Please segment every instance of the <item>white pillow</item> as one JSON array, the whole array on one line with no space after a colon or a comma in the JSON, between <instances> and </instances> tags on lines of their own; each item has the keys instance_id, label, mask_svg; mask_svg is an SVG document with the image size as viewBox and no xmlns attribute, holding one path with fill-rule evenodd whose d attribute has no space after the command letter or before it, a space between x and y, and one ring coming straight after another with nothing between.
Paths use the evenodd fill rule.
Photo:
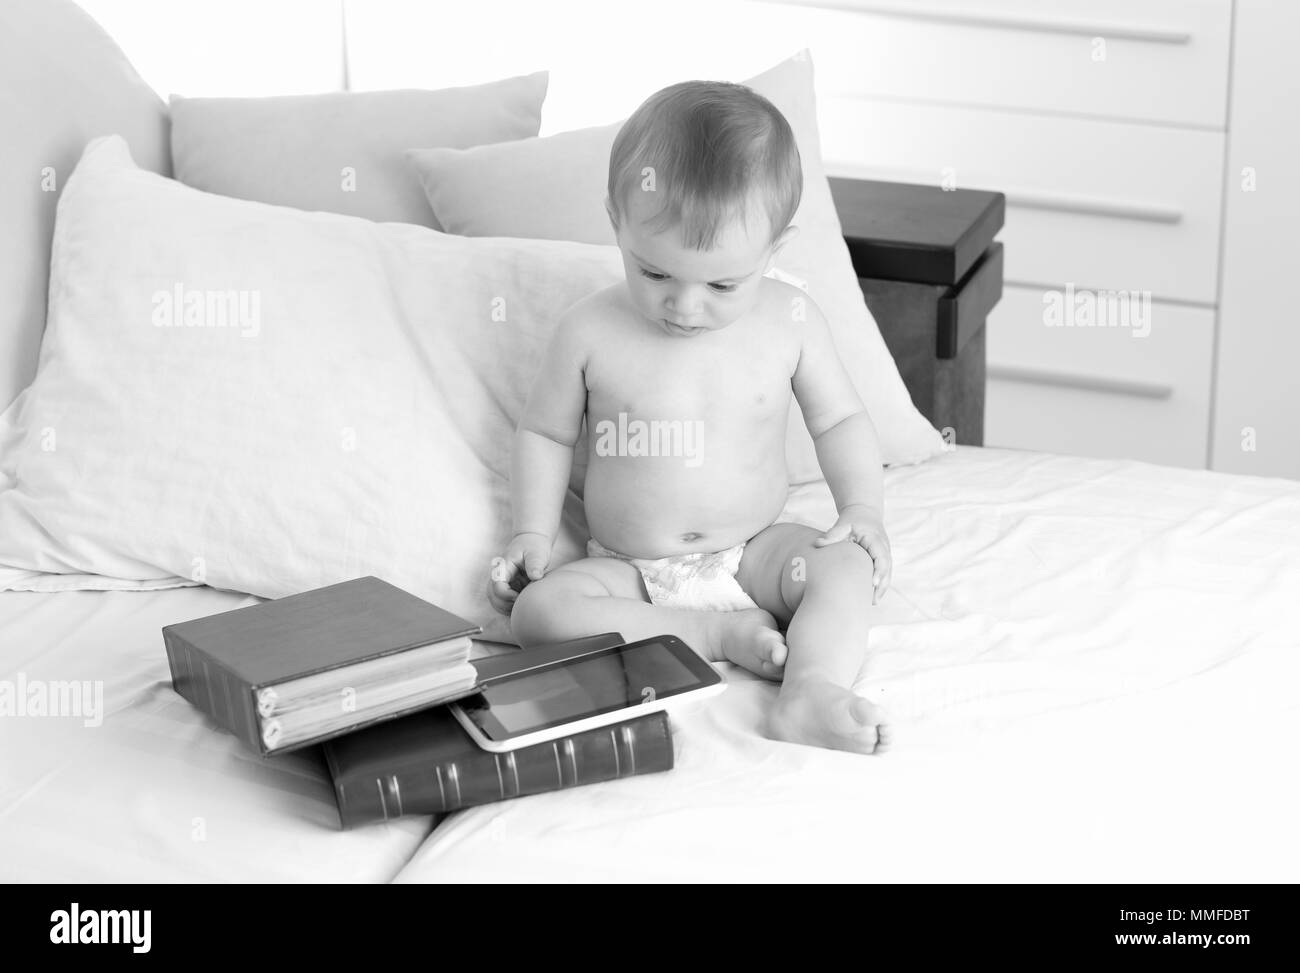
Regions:
<instances>
[{"instance_id":1,"label":"white pillow","mask_svg":"<svg viewBox=\"0 0 1300 973\"><path fill-rule=\"evenodd\" d=\"M804 51L743 82L771 101L789 121L799 147L804 175L803 196L794 220L800 231L779 256L780 269L808 283L807 290L826 315L838 352L878 430L885 465L916 463L944 451L944 441L914 405L865 302L851 264L821 158L811 57ZM464 149L436 148L407 151L440 226L450 232L478 236L514 236L613 244L614 235L603 205L610 152L621 123ZM795 484L822 479L814 448L797 404L791 410L787 452L790 481Z\"/></svg>"},{"instance_id":2,"label":"white pillow","mask_svg":"<svg viewBox=\"0 0 1300 973\"><path fill-rule=\"evenodd\" d=\"M484 594L491 559L503 551L511 531L508 477L512 435L542 350L558 313L581 297L623 277L622 262L614 248L564 242L461 238L420 227L296 210L207 194L135 167L123 140L113 135L89 143L59 202L53 247L50 312L37 377L0 420L0 588L55 590L197 583L273 597L372 573L484 626L486 638L510 639L506 619L492 611ZM568 495L556 561L579 558L587 533L579 499ZM221 327L220 306L206 296L234 291L248 316ZM202 295L202 316L190 318L191 295Z\"/></svg>"},{"instance_id":3,"label":"white pillow","mask_svg":"<svg viewBox=\"0 0 1300 973\"><path fill-rule=\"evenodd\" d=\"M191 187L238 198L368 218L438 227L420 189L400 154L410 144L463 147L537 135L549 77L545 71L484 84L435 90L356 91L248 98L170 98L171 148L176 179Z\"/></svg>"}]
</instances>

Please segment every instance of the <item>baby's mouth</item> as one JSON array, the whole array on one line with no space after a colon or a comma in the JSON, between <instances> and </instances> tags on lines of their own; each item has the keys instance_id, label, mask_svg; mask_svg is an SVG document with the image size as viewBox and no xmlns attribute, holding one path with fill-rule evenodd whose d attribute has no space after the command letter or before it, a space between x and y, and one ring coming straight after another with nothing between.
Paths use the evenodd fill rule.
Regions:
<instances>
[{"instance_id":1,"label":"baby's mouth","mask_svg":"<svg viewBox=\"0 0 1300 973\"><path fill-rule=\"evenodd\" d=\"M706 329L699 327L684 326L677 324L666 319L661 319L661 322L670 332L685 335L692 335L700 332Z\"/></svg>"}]
</instances>

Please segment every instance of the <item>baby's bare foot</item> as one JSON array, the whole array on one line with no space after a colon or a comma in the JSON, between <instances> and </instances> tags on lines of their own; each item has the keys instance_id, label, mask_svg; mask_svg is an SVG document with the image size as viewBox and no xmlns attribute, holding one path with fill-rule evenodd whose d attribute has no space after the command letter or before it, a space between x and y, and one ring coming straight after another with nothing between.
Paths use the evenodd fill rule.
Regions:
<instances>
[{"instance_id":1,"label":"baby's bare foot","mask_svg":"<svg viewBox=\"0 0 1300 973\"><path fill-rule=\"evenodd\" d=\"M713 661L729 661L767 679L779 680L782 676L787 655L787 646L773 616L765 610L754 608L739 611L716 613L711 617L713 632L705 653Z\"/></svg>"},{"instance_id":2,"label":"baby's bare foot","mask_svg":"<svg viewBox=\"0 0 1300 973\"><path fill-rule=\"evenodd\" d=\"M784 685L769 717L768 736L785 741L867 754L880 754L889 749L892 733L882 709L848 689L823 680L809 680L794 684Z\"/></svg>"}]
</instances>

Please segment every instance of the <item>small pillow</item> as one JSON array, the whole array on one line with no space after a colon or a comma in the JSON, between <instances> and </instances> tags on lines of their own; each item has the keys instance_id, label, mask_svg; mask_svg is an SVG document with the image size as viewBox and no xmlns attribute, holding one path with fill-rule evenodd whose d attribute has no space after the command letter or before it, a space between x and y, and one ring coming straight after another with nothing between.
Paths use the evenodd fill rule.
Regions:
<instances>
[{"instance_id":1,"label":"small pillow","mask_svg":"<svg viewBox=\"0 0 1300 973\"><path fill-rule=\"evenodd\" d=\"M417 181L402 161L401 150L413 144L459 148L536 136L549 75L543 72L475 86L438 90L407 90L248 98L171 98L171 147L176 178L194 188L243 199L389 221L437 226Z\"/></svg>"},{"instance_id":2,"label":"small pillow","mask_svg":"<svg viewBox=\"0 0 1300 973\"><path fill-rule=\"evenodd\" d=\"M513 435L542 352L562 309L623 277L621 258L614 248L554 241L469 239L418 227L277 207L206 194L135 167L120 137L91 142L60 201L54 239L50 314L37 377L0 421L0 588L31 590L164 586L197 582L272 598L372 573L484 626L486 638L509 640L507 620L490 609L485 589L492 559L503 552L513 531L508 480ZM581 501L569 492L554 555L558 564L581 556L587 536Z\"/></svg>"},{"instance_id":3,"label":"small pillow","mask_svg":"<svg viewBox=\"0 0 1300 973\"><path fill-rule=\"evenodd\" d=\"M853 271L821 160L811 58L803 52L744 83L771 100L790 122L800 150L805 181L802 201L794 220L800 231L778 256L780 269L808 282L808 290L828 318L837 349L878 430L885 464L915 463L942 452L943 440L914 406L866 305ZM610 150L622 123L468 149L422 148L408 152L440 225L449 232L474 236L515 236L609 244L615 239L604 205ZM787 450L792 484L821 479L814 448L798 407L792 410Z\"/></svg>"},{"instance_id":4,"label":"small pillow","mask_svg":"<svg viewBox=\"0 0 1300 973\"><path fill-rule=\"evenodd\" d=\"M610 153L622 121L608 125L464 149L427 148L411 149L405 153L418 177L439 226L446 232L469 236L511 236L613 245L616 241L604 204Z\"/></svg>"}]
</instances>

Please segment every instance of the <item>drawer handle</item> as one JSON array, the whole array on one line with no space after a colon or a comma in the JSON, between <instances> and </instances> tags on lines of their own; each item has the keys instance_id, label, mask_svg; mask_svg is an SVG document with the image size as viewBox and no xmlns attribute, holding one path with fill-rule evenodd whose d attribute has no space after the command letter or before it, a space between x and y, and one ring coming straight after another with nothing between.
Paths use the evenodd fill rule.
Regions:
<instances>
[{"instance_id":1,"label":"drawer handle","mask_svg":"<svg viewBox=\"0 0 1300 973\"><path fill-rule=\"evenodd\" d=\"M1163 383L1095 376L1036 367L988 363L986 367L987 377L1020 382L1074 388L1090 391L1122 394L1153 399L1169 399L1173 393L1173 386Z\"/></svg>"},{"instance_id":2,"label":"drawer handle","mask_svg":"<svg viewBox=\"0 0 1300 973\"><path fill-rule=\"evenodd\" d=\"M1181 45L1190 44L1191 36L1188 32L1175 29L1093 21L1087 22L1047 18L975 13L952 9L917 9L913 2L891 3L874 0L784 0L798 5L869 14L984 28L998 28L1047 33L1059 33Z\"/></svg>"},{"instance_id":3,"label":"drawer handle","mask_svg":"<svg viewBox=\"0 0 1300 973\"><path fill-rule=\"evenodd\" d=\"M1058 211L1170 224L1179 224L1184 216L1181 210L1171 207L1089 197L1015 190L1005 190L1008 205L1034 209Z\"/></svg>"},{"instance_id":4,"label":"drawer handle","mask_svg":"<svg viewBox=\"0 0 1300 973\"><path fill-rule=\"evenodd\" d=\"M1178 225L1183 219L1183 211L1177 207L1104 198L1001 188L1008 206L1055 211ZM929 186L942 186L937 173L913 168L846 164L839 164L831 160L826 165L827 175L858 179L890 180Z\"/></svg>"}]
</instances>

